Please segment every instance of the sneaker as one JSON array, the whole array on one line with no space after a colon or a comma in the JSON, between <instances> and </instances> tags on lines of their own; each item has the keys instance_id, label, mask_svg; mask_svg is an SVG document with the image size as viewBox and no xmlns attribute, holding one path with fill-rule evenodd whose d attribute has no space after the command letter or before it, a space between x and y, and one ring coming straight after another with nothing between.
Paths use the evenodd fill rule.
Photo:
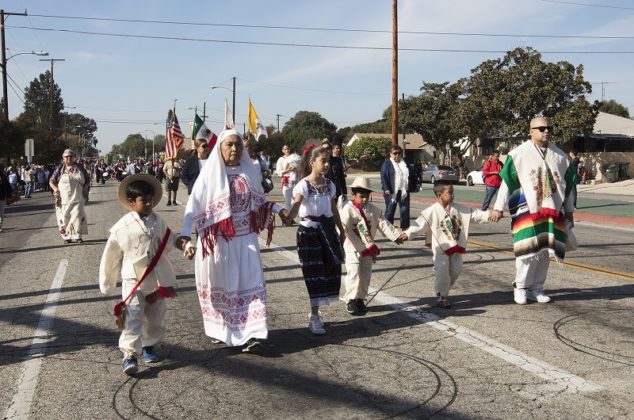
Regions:
<instances>
[{"instance_id":1,"label":"sneaker","mask_svg":"<svg viewBox=\"0 0 634 420\"><path fill-rule=\"evenodd\" d=\"M261 342L256 339L252 339L254 338L248 340L245 346L243 347L242 352L245 353L260 354L262 351L262 346Z\"/></svg>"},{"instance_id":2,"label":"sneaker","mask_svg":"<svg viewBox=\"0 0 634 420\"><path fill-rule=\"evenodd\" d=\"M543 288L535 288L527 291L527 298L532 301L535 301L539 303L548 303L552 300L549 296L544 293Z\"/></svg>"},{"instance_id":3,"label":"sneaker","mask_svg":"<svg viewBox=\"0 0 634 420\"><path fill-rule=\"evenodd\" d=\"M154 352L152 345L147 347L143 347L142 352L144 358L144 362L147 363L156 363L161 361L162 360L160 356Z\"/></svg>"},{"instance_id":4,"label":"sneaker","mask_svg":"<svg viewBox=\"0 0 634 420\"><path fill-rule=\"evenodd\" d=\"M312 333L316 335L322 335L326 333L326 331L320 317L320 315L316 314L310 314L309 328Z\"/></svg>"},{"instance_id":5,"label":"sneaker","mask_svg":"<svg viewBox=\"0 0 634 420\"><path fill-rule=\"evenodd\" d=\"M522 305L527 304L527 300L528 296L527 289L515 288L514 289L514 299L515 303Z\"/></svg>"},{"instance_id":6,"label":"sneaker","mask_svg":"<svg viewBox=\"0 0 634 420\"><path fill-rule=\"evenodd\" d=\"M351 299L353 300L349 300L346 304L346 310L349 314L354 315L359 311L359 309L357 305L357 300L355 299Z\"/></svg>"},{"instance_id":7,"label":"sneaker","mask_svg":"<svg viewBox=\"0 0 634 420\"><path fill-rule=\"evenodd\" d=\"M367 313L367 308L364 299L356 299L357 303L357 306L360 312L363 314Z\"/></svg>"},{"instance_id":8,"label":"sneaker","mask_svg":"<svg viewBox=\"0 0 634 420\"><path fill-rule=\"evenodd\" d=\"M169 200L167 203L167 206L171 206L172 204L171 200L170 202Z\"/></svg>"},{"instance_id":9,"label":"sneaker","mask_svg":"<svg viewBox=\"0 0 634 420\"><path fill-rule=\"evenodd\" d=\"M437 307L445 309L449 309L451 307L450 303L446 297L438 296L437 299L436 303Z\"/></svg>"},{"instance_id":10,"label":"sneaker","mask_svg":"<svg viewBox=\"0 0 634 420\"><path fill-rule=\"evenodd\" d=\"M125 358L124 359L122 364L123 368L123 372L128 375L134 375L138 370L138 362L136 356L132 355Z\"/></svg>"}]
</instances>

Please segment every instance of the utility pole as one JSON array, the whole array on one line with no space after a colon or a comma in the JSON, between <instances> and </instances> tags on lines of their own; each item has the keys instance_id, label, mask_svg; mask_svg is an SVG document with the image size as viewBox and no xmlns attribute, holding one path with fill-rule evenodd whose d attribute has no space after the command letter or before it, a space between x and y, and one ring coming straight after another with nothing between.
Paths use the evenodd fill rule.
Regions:
<instances>
[{"instance_id":1,"label":"utility pole","mask_svg":"<svg viewBox=\"0 0 634 420\"><path fill-rule=\"evenodd\" d=\"M280 114L276 114L277 116L277 129L278 133L280 131L279 126L280 118Z\"/></svg>"},{"instance_id":2,"label":"utility pole","mask_svg":"<svg viewBox=\"0 0 634 420\"><path fill-rule=\"evenodd\" d=\"M233 82L233 86L232 91L233 101L232 116L234 125L235 127L236 122L236 118L235 114L236 110L236 78L235 76L232 78Z\"/></svg>"},{"instance_id":3,"label":"utility pole","mask_svg":"<svg viewBox=\"0 0 634 420\"><path fill-rule=\"evenodd\" d=\"M398 145L398 36L397 13L397 0L392 0L392 16L393 14L392 37L392 145Z\"/></svg>"},{"instance_id":4,"label":"utility pole","mask_svg":"<svg viewBox=\"0 0 634 420\"><path fill-rule=\"evenodd\" d=\"M206 102L203 102L203 112L202 119L204 123L206 119Z\"/></svg>"},{"instance_id":5,"label":"utility pole","mask_svg":"<svg viewBox=\"0 0 634 420\"><path fill-rule=\"evenodd\" d=\"M24 13L19 13L5 12L3 8L0 12L0 22L1 52L1 60L3 75L2 81L3 85L3 100L2 104L3 108L3 116L6 121L9 121L8 101L7 68L6 48L5 33L5 16L27 16L26 9Z\"/></svg>"},{"instance_id":6,"label":"utility pole","mask_svg":"<svg viewBox=\"0 0 634 420\"><path fill-rule=\"evenodd\" d=\"M40 59L40 61L50 61L51 68L50 69L51 76L50 85L50 124L51 138L53 135L54 122L53 119L53 107L54 85L54 62L59 61L66 61L63 59L49 58L51 59Z\"/></svg>"}]
</instances>

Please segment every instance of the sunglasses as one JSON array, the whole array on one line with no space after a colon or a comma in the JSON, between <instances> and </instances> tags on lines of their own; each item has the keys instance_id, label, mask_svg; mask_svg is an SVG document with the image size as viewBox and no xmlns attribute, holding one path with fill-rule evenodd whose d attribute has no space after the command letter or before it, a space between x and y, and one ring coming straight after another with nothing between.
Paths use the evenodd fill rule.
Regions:
<instances>
[{"instance_id":1,"label":"sunglasses","mask_svg":"<svg viewBox=\"0 0 634 420\"><path fill-rule=\"evenodd\" d=\"M551 134L553 131L553 127L551 126L539 126L537 127L533 127L530 129L536 129L540 131L542 133L546 131L544 130L548 130Z\"/></svg>"},{"instance_id":2,"label":"sunglasses","mask_svg":"<svg viewBox=\"0 0 634 420\"><path fill-rule=\"evenodd\" d=\"M392 155L397 155L395 156L401 155L401 152L391 152Z\"/></svg>"}]
</instances>

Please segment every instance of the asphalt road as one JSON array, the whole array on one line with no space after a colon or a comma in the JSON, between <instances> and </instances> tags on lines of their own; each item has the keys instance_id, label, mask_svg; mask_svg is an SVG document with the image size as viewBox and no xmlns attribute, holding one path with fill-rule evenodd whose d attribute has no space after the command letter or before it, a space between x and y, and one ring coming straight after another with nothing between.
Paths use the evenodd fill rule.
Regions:
<instances>
[{"instance_id":1,"label":"asphalt road","mask_svg":"<svg viewBox=\"0 0 634 420\"><path fill-rule=\"evenodd\" d=\"M520 306L513 303L511 287L514 271L508 220L474 227L462 275L451 292L452 310L434 308L431 253L423 247L422 238L398 246L380 239L381 252L372 277L373 294L366 317L350 317L341 303L322 309L328 335L313 337L307 329L309 305L294 247L295 228L277 227L271 248L261 247L267 281L270 334L261 356L249 355L211 343L203 332L191 263L176 252L169 255L177 271L179 297L168 303L168 334L158 350L167 359L158 366L143 367L134 379L122 374L117 344L118 334L111 313L118 295L102 296L97 287L98 262L110 227L124 212L115 200L116 182L94 187L87 209L90 233L83 245L61 245L49 197L42 192L10 209L0 241L0 332L0 413L9 418L57 419L90 418L430 418L634 418L634 275L632 230L578 223L576 229L580 250L566 257L573 265L552 263L546 287L554 303ZM180 228L181 207L166 207L164 202L156 208L176 230ZM277 188L270 197L280 200Z\"/></svg>"}]
</instances>

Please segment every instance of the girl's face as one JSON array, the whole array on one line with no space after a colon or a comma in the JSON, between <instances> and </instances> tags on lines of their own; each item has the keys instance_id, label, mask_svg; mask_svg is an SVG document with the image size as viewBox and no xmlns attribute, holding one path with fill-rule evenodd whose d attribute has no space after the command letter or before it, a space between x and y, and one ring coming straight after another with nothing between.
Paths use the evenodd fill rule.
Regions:
<instances>
[{"instance_id":1,"label":"girl's face","mask_svg":"<svg viewBox=\"0 0 634 420\"><path fill-rule=\"evenodd\" d=\"M147 217L152 213L153 205L153 194L146 194L148 195L139 196L134 199L128 199L132 211L136 212L139 216L143 217Z\"/></svg>"},{"instance_id":2,"label":"girl's face","mask_svg":"<svg viewBox=\"0 0 634 420\"><path fill-rule=\"evenodd\" d=\"M446 205L453 203L454 199L454 189L452 185L449 185L444 189L438 197L441 203L441 204Z\"/></svg>"},{"instance_id":3,"label":"girl's face","mask_svg":"<svg viewBox=\"0 0 634 420\"><path fill-rule=\"evenodd\" d=\"M326 174L329 168L329 155L326 153L320 153L314 160L310 162L312 169L312 173L315 175L320 175L322 176Z\"/></svg>"}]
</instances>

